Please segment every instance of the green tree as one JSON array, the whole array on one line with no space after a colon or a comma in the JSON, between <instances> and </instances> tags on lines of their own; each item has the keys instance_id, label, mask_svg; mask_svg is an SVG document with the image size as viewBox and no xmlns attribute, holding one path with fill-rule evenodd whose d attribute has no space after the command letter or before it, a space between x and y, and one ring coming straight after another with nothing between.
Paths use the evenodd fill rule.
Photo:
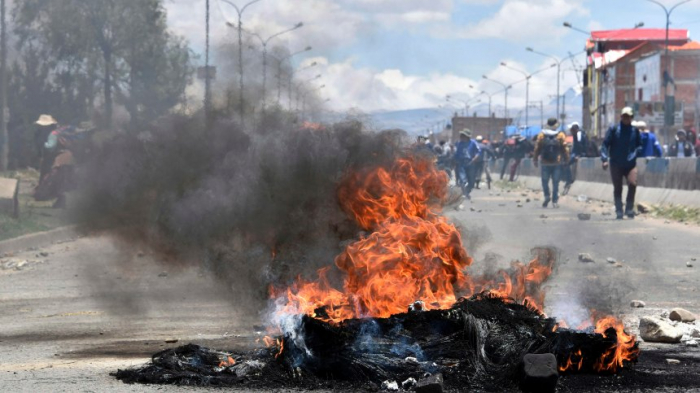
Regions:
<instances>
[{"instance_id":1,"label":"green tree","mask_svg":"<svg viewBox=\"0 0 700 393\"><path fill-rule=\"evenodd\" d=\"M17 2L13 11L20 48L30 43L41 49L44 59L52 64L54 76L62 75L64 83L72 82L64 86L64 94L86 93L85 79L90 80L102 95L104 108L104 125L111 126L115 96L120 100L131 114L133 123L159 116L177 104L190 80L192 72L191 53L186 43L168 33L165 13L161 0L22 0ZM77 98L94 100L94 96Z\"/></svg>"}]
</instances>

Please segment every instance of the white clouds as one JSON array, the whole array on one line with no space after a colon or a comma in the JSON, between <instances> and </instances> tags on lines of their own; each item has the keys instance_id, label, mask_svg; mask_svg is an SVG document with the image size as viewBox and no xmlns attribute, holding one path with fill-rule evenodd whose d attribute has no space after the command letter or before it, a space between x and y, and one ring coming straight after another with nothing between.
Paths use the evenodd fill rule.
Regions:
<instances>
[{"instance_id":1,"label":"white clouds","mask_svg":"<svg viewBox=\"0 0 700 393\"><path fill-rule=\"evenodd\" d=\"M481 20L474 24L461 28L453 26L446 28L438 25L435 30L436 34L443 36L470 39L497 38L517 42L525 42L529 40L556 39L561 37L569 31L560 24L564 17L574 14L580 15L588 13L579 0L507 0L499 10L492 16Z\"/></svg>"}]
</instances>

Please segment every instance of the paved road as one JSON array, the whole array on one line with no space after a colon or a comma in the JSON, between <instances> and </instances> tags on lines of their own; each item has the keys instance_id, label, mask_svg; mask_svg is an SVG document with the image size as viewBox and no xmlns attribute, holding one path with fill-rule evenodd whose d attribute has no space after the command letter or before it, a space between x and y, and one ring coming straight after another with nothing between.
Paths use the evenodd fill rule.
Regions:
<instances>
[{"instance_id":1,"label":"paved road","mask_svg":"<svg viewBox=\"0 0 700 393\"><path fill-rule=\"evenodd\" d=\"M108 375L118 368L141 364L154 352L186 342L194 342L217 348L245 347L255 345L257 319L236 313L236 299L228 299L224 290L198 271L163 267L147 256L124 255L106 236L82 239L12 256L18 260L28 260L19 270L0 270L0 391L157 391L160 387L126 386ZM474 269L506 267L512 259L523 259L532 246L553 245L561 250L561 261L549 285L547 312L551 315L562 315L571 320L583 317L590 305L620 309L633 329L640 314L657 314L676 305L700 313L700 295L697 290L700 274L700 264L688 269L684 263L699 254L700 228L645 218L617 221L601 213L611 211L611 206L578 202L572 197L563 198L560 209L542 209L536 193L522 190L508 192L476 190L473 202L465 204L462 212L450 208L445 212L467 228L469 249L476 259ZM648 308L633 311L626 306L632 298L646 300ZM592 263L577 262L579 252L590 253L596 261ZM586 211L592 215L591 221L579 221L576 215ZM615 258L620 266L607 263L607 257ZM170 338L179 338L179 343L164 343ZM690 356L700 357L699 351L691 351ZM168 391L192 389L168 387ZM687 372L699 373L697 366ZM647 349L657 348L643 343Z\"/></svg>"}]
</instances>

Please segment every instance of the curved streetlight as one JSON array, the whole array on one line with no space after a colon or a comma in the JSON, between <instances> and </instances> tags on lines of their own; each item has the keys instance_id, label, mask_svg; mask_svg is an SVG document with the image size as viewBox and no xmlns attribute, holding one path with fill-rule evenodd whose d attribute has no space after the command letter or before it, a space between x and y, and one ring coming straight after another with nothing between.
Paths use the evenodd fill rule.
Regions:
<instances>
[{"instance_id":1,"label":"curved streetlight","mask_svg":"<svg viewBox=\"0 0 700 393\"><path fill-rule=\"evenodd\" d=\"M563 22L563 26L584 34L591 36L591 32L576 27L571 24L572 23L567 22ZM636 29L640 28L644 26L644 22L637 22L632 28L632 29Z\"/></svg>"},{"instance_id":2,"label":"curved streetlight","mask_svg":"<svg viewBox=\"0 0 700 393\"><path fill-rule=\"evenodd\" d=\"M508 103L507 105L508 90L512 88L512 85L507 85L499 81L490 78L485 75L482 75L483 80L484 79L500 85L503 86L505 94L505 109L504 107L506 123L508 123Z\"/></svg>"},{"instance_id":3,"label":"curved streetlight","mask_svg":"<svg viewBox=\"0 0 700 393\"><path fill-rule=\"evenodd\" d=\"M239 8L236 4L228 0L219 0L217 3L221 14L225 17L220 2L222 1L231 6L235 9L238 15L238 22L237 26L238 32L238 42L239 56L238 60L239 76L239 113L241 120L241 124L244 125L244 96L243 92L244 86L244 82L242 54L242 16L245 10L250 6L262 0L253 0L247 3L243 6ZM233 22L227 20L226 24L230 27L234 27L235 26Z\"/></svg>"},{"instance_id":4,"label":"curved streetlight","mask_svg":"<svg viewBox=\"0 0 700 393\"><path fill-rule=\"evenodd\" d=\"M556 116L558 120L560 117L560 85L561 65L563 62L580 54L586 51L585 50L572 54L560 59L558 57L535 50L531 47L527 47L526 50L535 54L545 57L549 58L555 61L557 66L557 78L556 101Z\"/></svg>"},{"instance_id":5,"label":"curved streetlight","mask_svg":"<svg viewBox=\"0 0 700 393\"><path fill-rule=\"evenodd\" d=\"M670 14L678 7L683 4L687 3L692 0L687 0L681 1L668 8L661 3L655 0L646 0L652 3L659 5L664 11L666 15L665 47L665 54L664 71L663 75L664 79L663 83L665 92L665 103L664 107L665 111L664 121L665 129L665 139L669 140L668 130L673 121L673 113L675 110L675 102L673 96L669 93L670 77L668 69L668 57Z\"/></svg>"},{"instance_id":6,"label":"curved streetlight","mask_svg":"<svg viewBox=\"0 0 700 393\"><path fill-rule=\"evenodd\" d=\"M295 73L302 72L308 70L318 65L319 64L315 61L307 66L300 68L291 70L290 74L289 72L288 92L289 110L292 111L293 105L292 90L294 85L293 80ZM297 90L297 111L298 109L298 97L299 95Z\"/></svg>"},{"instance_id":7,"label":"curved streetlight","mask_svg":"<svg viewBox=\"0 0 700 393\"><path fill-rule=\"evenodd\" d=\"M270 41L275 38L279 36L290 32L303 27L303 23L301 21L292 27L274 34L265 39L256 33L251 33L251 35L257 38L260 42L263 48L262 54L263 60L263 71L262 94L262 106L263 112L265 111L266 95L266 80L267 58L267 46Z\"/></svg>"},{"instance_id":8,"label":"curved streetlight","mask_svg":"<svg viewBox=\"0 0 700 393\"><path fill-rule=\"evenodd\" d=\"M288 55L281 58L275 58L278 62L277 72L278 90L278 96L277 100L278 106L281 99L282 79L282 63L291 58L302 53L307 52L312 50L312 46L308 46L303 49L292 53ZM316 65L315 61L312 65Z\"/></svg>"},{"instance_id":9,"label":"curved streetlight","mask_svg":"<svg viewBox=\"0 0 700 393\"><path fill-rule=\"evenodd\" d=\"M307 90L302 96L302 112L301 116L302 120L304 119L305 115L305 110L306 98L308 94L315 92L322 89L326 87L326 85L324 84L312 90Z\"/></svg>"},{"instance_id":10,"label":"curved streetlight","mask_svg":"<svg viewBox=\"0 0 700 393\"><path fill-rule=\"evenodd\" d=\"M529 126L529 85L531 77L537 74L545 71L558 65L554 62L550 67L544 68L529 74L526 72L508 65L504 62L501 62L500 65L506 68L519 72L525 76L526 86L526 92L525 115L525 121L526 127Z\"/></svg>"}]
</instances>

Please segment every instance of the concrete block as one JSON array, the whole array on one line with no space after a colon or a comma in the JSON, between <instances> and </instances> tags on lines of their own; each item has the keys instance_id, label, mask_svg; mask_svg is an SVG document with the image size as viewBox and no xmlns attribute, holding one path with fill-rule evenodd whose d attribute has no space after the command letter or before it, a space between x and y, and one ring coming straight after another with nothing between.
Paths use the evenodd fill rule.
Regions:
<instances>
[{"instance_id":1,"label":"concrete block","mask_svg":"<svg viewBox=\"0 0 700 393\"><path fill-rule=\"evenodd\" d=\"M524 356L522 366L522 374L521 387L523 391L530 392L555 392L558 379L557 359L551 352L545 354L528 354Z\"/></svg>"},{"instance_id":2,"label":"concrete block","mask_svg":"<svg viewBox=\"0 0 700 393\"><path fill-rule=\"evenodd\" d=\"M649 160L646 164L646 172L651 173L660 174L664 174L668 172L669 168L669 163L668 159L662 158L656 158Z\"/></svg>"},{"instance_id":3,"label":"concrete block","mask_svg":"<svg viewBox=\"0 0 700 393\"><path fill-rule=\"evenodd\" d=\"M416 393L443 393L443 379L442 374L435 374L421 380L416 383L415 390Z\"/></svg>"},{"instance_id":4,"label":"concrete block","mask_svg":"<svg viewBox=\"0 0 700 393\"><path fill-rule=\"evenodd\" d=\"M579 169L590 169L594 168L597 162L599 162L599 159L591 158L581 158L583 159L579 159Z\"/></svg>"},{"instance_id":5,"label":"concrete block","mask_svg":"<svg viewBox=\"0 0 700 393\"><path fill-rule=\"evenodd\" d=\"M19 179L0 178L0 212L15 218L19 217L19 203L18 199L19 191Z\"/></svg>"}]
</instances>

